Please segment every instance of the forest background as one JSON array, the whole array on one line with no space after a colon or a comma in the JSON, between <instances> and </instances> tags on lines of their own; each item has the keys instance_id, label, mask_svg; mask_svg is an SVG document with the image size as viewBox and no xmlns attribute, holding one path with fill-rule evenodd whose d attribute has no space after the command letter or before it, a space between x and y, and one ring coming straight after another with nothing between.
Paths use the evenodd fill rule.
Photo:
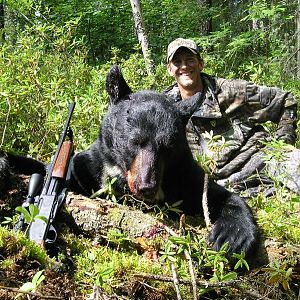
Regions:
<instances>
[{"instance_id":1,"label":"forest background","mask_svg":"<svg viewBox=\"0 0 300 300\"><path fill-rule=\"evenodd\" d=\"M161 1L155 0L139 1L142 12L144 31L148 41L152 70L150 76L138 41L130 1L120 0L60 1L0 0L0 34L1 38L0 59L0 144L1 148L29 154L42 159L49 159L54 149L66 112L67 102L76 101L76 107L72 123L75 137L76 149L81 150L87 148L96 137L99 123L107 107L108 97L105 91L105 77L111 64L119 63L127 80L134 91L142 89L155 89L162 91L174 81L166 72L166 49L169 42L178 37L191 38L195 40L201 49L205 64L205 72L227 78L242 78L260 84L275 86L292 91L299 99L300 91L300 64L299 1L249 1L167 0Z\"/></svg>"},{"instance_id":2,"label":"forest background","mask_svg":"<svg viewBox=\"0 0 300 300\"><path fill-rule=\"evenodd\" d=\"M87 1L69 0L0 0L0 149L26 154L49 162L54 151L67 113L67 104L75 100L76 105L71 124L73 130L76 152L85 149L96 139L102 118L108 107L108 96L105 90L105 79L110 66L115 63L120 64L125 78L133 90L152 89L162 91L174 81L166 72L166 51L168 43L178 37L193 38L199 46L205 62L205 72L221 77L246 79L262 85L277 86L292 93L300 100L300 0L280 1L254 0L215 1L209 0L143 0L139 1L119 0L91 0ZM299 196L279 188L275 196L267 199L261 195L250 202L260 226L267 237L272 237L284 244L285 248L300 244L299 223ZM106 263L111 260L112 254L108 258L89 244L84 245L73 236L71 243L80 245L76 251L77 258L72 257L75 277L82 295L91 292L96 277L99 283L105 271ZM266 269L266 277L262 281L262 292L266 290L265 282L277 285L281 292L272 288L274 299L294 299L299 292L299 286L292 283L300 278L296 270L297 258L289 253L284 259ZM147 58L138 38L141 33L135 25L131 3L139 3L142 10L142 33L147 41ZM216 273L224 270L221 260L217 267L213 266L212 271L218 280L224 280L227 275ZM0 231L0 249L1 259L6 248L7 236ZM16 257L28 260L27 252L16 248ZM0 265L12 269L12 265L19 265L16 261L3 260ZM118 276L118 267L113 266L108 274ZM32 273L27 272L23 279L32 277ZM138 255L137 268L142 265ZM300 147L299 137L295 146ZM16 247L22 247L21 241Z\"/></svg>"}]
</instances>

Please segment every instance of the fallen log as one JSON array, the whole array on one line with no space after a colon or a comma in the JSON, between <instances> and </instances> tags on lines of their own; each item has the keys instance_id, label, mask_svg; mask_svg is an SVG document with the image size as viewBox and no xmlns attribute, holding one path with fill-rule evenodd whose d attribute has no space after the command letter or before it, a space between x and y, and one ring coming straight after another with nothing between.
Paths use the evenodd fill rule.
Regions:
<instances>
[{"instance_id":1,"label":"fallen log","mask_svg":"<svg viewBox=\"0 0 300 300\"><path fill-rule=\"evenodd\" d=\"M131 239L139 237L145 237L149 238L155 236L163 231L163 226L170 225L170 221L166 220L164 222L160 221L156 218L148 213L144 213L140 210L136 209L107 200L103 199L91 199L78 194L69 193L66 202L65 206L68 212L82 231L90 236L95 237L99 235L107 235L108 230L119 230L127 235Z\"/></svg>"},{"instance_id":2,"label":"fallen log","mask_svg":"<svg viewBox=\"0 0 300 300\"><path fill-rule=\"evenodd\" d=\"M96 238L100 236L106 236L110 230L118 230L126 235L130 239L140 244L142 240L136 240L141 237L147 243L161 245L165 243L170 235L169 227L176 231L179 230L179 216L177 221L167 219L159 220L154 216L128 206L115 203L111 201L102 199L92 199L79 195L69 193L66 203L66 209L76 224L82 231L85 234L92 238ZM300 249L294 246L288 249L280 242L270 238L262 238L260 247L252 259L251 266L258 266L265 265L269 262L280 259L284 259L286 256L296 254ZM196 222L195 218L187 216L186 221L186 226L190 229L203 237L207 235L207 229L199 226ZM192 227L196 224L196 227ZM159 243L157 240L161 240Z\"/></svg>"}]
</instances>

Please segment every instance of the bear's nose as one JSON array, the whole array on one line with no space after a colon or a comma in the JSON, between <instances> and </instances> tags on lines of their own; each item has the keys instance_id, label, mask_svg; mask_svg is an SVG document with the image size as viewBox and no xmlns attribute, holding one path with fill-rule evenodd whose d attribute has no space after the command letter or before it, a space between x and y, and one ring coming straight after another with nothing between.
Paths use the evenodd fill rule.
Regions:
<instances>
[{"instance_id":1,"label":"bear's nose","mask_svg":"<svg viewBox=\"0 0 300 300\"><path fill-rule=\"evenodd\" d=\"M137 186L137 193L143 198L145 198L149 199L154 198L155 194L156 194L157 190L156 184L152 183L142 183Z\"/></svg>"}]
</instances>

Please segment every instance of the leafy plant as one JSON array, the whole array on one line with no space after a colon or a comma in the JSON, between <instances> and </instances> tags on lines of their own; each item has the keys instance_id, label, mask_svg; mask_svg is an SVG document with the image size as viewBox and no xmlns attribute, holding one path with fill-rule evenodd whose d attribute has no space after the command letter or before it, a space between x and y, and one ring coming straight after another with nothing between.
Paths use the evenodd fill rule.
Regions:
<instances>
[{"instance_id":1,"label":"leafy plant","mask_svg":"<svg viewBox=\"0 0 300 300\"><path fill-rule=\"evenodd\" d=\"M31 282L27 282L23 284L20 288L21 291L30 292L35 292L45 278L45 277L43 274L44 270L40 270L42 271L38 271L33 277ZM20 293L14 298L17 299L21 297L24 294Z\"/></svg>"},{"instance_id":2,"label":"leafy plant","mask_svg":"<svg viewBox=\"0 0 300 300\"><path fill-rule=\"evenodd\" d=\"M167 215L174 212L176 215L180 215L181 212L182 214L182 210L179 208L182 203L182 200L178 201L177 201L171 204L165 203L163 207L156 206L152 207L157 211L155 214L155 216L159 219L163 219L169 216Z\"/></svg>"},{"instance_id":3,"label":"leafy plant","mask_svg":"<svg viewBox=\"0 0 300 300\"><path fill-rule=\"evenodd\" d=\"M44 216L39 215L39 208L36 206L38 205L30 204L28 207L28 208L21 206L16 207L16 209L15 210L21 213L24 218L24 223L29 225L31 223L36 219L39 219L45 222L46 223L48 223L48 219ZM25 231L25 233L27 232L28 228L28 226Z\"/></svg>"},{"instance_id":4,"label":"leafy plant","mask_svg":"<svg viewBox=\"0 0 300 300\"><path fill-rule=\"evenodd\" d=\"M245 259L245 253L243 250L240 254L234 253L233 252L233 257L237 259L238 260L235 265L234 268L235 271L236 269L245 267L249 272L250 268L246 260Z\"/></svg>"},{"instance_id":5,"label":"leafy plant","mask_svg":"<svg viewBox=\"0 0 300 300\"><path fill-rule=\"evenodd\" d=\"M285 290L289 290L290 288L289 282L292 280L292 276L293 268L291 267L287 268L287 266L285 262L280 263L279 261L274 261L270 266L262 269L262 271L266 272L268 275L268 284L272 284L273 285L277 284L281 284L282 286Z\"/></svg>"},{"instance_id":6,"label":"leafy plant","mask_svg":"<svg viewBox=\"0 0 300 300\"><path fill-rule=\"evenodd\" d=\"M117 202L117 200L116 196L118 195L114 188L114 184L116 183L117 179L117 177L115 177L111 179L109 178L107 178L104 187L97 191L89 197L92 199L98 197L105 196L106 199L111 200L114 202Z\"/></svg>"},{"instance_id":7,"label":"leafy plant","mask_svg":"<svg viewBox=\"0 0 300 300\"><path fill-rule=\"evenodd\" d=\"M4 217L5 220L1 222L1 225L6 225L14 223L13 222L13 218L8 217Z\"/></svg>"},{"instance_id":8,"label":"leafy plant","mask_svg":"<svg viewBox=\"0 0 300 300\"><path fill-rule=\"evenodd\" d=\"M174 244L172 242L168 241L165 246L164 250L160 251L161 256L160 257L160 261L163 262L171 263L175 263L177 260L176 256L177 252L174 248Z\"/></svg>"},{"instance_id":9,"label":"leafy plant","mask_svg":"<svg viewBox=\"0 0 300 300\"><path fill-rule=\"evenodd\" d=\"M227 144L224 137L220 135L214 135L213 131L209 131L211 132L204 132L203 137L205 140L207 146L207 150L206 153L202 153L197 156L196 159L199 165L204 169L206 173L211 174L216 167L216 160L217 160L219 156L221 151L226 148Z\"/></svg>"},{"instance_id":10,"label":"leafy plant","mask_svg":"<svg viewBox=\"0 0 300 300\"><path fill-rule=\"evenodd\" d=\"M229 260L226 257L227 250L229 245L225 243L221 248L220 251L218 251L208 250L208 256L206 260L206 264L204 265L212 267L213 272L213 276L210 280L214 282L231 280L235 279L237 276L236 272L227 272Z\"/></svg>"},{"instance_id":11,"label":"leafy plant","mask_svg":"<svg viewBox=\"0 0 300 300\"><path fill-rule=\"evenodd\" d=\"M125 247L130 241L130 240L127 235L119 230L116 229L112 230L114 229L110 230L109 231L106 237L108 243L113 243L111 244L117 245L118 250L120 246L123 247L121 246Z\"/></svg>"},{"instance_id":12,"label":"leafy plant","mask_svg":"<svg viewBox=\"0 0 300 300\"><path fill-rule=\"evenodd\" d=\"M110 267L109 267L105 269L100 272L97 273L95 283L96 285L101 287L105 282L106 281L111 278L112 274L114 271L114 269Z\"/></svg>"}]
</instances>

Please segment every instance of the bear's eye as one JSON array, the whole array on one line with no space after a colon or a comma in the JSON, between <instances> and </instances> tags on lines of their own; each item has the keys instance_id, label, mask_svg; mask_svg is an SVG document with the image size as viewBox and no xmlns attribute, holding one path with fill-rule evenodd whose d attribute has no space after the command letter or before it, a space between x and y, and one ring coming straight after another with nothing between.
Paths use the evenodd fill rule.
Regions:
<instances>
[{"instance_id":1,"label":"bear's eye","mask_svg":"<svg viewBox=\"0 0 300 300\"><path fill-rule=\"evenodd\" d=\"M142 148L146 146L147 144L147 138L145 137L135 137L129 140L130 144L136 147L138 146L138 147Z\"/></svg>"},{"instance_id":2,"label":"bear's eye","mask_svg":"<svg viewBox=\"0 0 300 300\"><path fill-rule=\"evenodd\" d=\"M175 144L176 144L176 135L174 138L173 136L171 137L167 135L160 135L156 137L156 143L158 148L161 149L167 150L171 150L173 149Z\"/></svg>"},{"instance_id":3,"label":"bear's eye","mask_svg":"<svg viewBox=\"0 0 300 300\"><path fill-rule=\"evenodd\" d=\"M133 118L129 116L126 118L126 122L131 125L132 123L133 125ZM129 111L126 112L129 114Z\"/></svg>"}]
</instances>

